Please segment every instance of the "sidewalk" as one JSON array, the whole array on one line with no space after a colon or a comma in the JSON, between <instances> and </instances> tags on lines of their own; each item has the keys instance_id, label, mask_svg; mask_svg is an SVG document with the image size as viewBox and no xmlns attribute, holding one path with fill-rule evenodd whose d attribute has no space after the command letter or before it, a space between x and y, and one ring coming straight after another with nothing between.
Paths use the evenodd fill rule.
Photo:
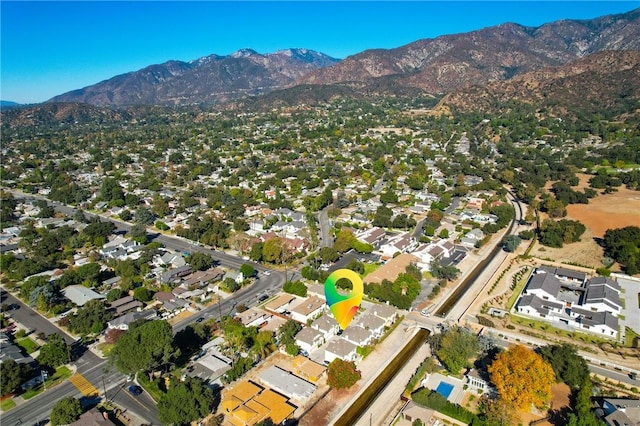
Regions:
<instances>
[{"instance_id":1,"label":"sidewalk","mask_svg":"<svg viewBox=\"0 0 640 426\"><path fill-rule=\"evenodd\" d=\"M373 381L387 365L404 347L406 343L420 329L405 319L398 326L375 350L364 359L358 363L357 368L361 373L361 379L351 388L347 390L331 390L300 418L299 426L314 426L320 424L330 424L338 419L341 415Z\"/></svg>"},{"instance_id":2,"label":"sidewalk","mask_svg":"<svg viewBox=\"0 0 640 426\"><path fill-rule=\"evenodd\" d=\"M419 328L403 320L390 336L372 353L358 364L358 368L362 373L362 377L359 383L359 389L350 398L348 402L339 407L331 413L329 425L339 419L342 415L361 394L370 386L374 379L378 377L387 366L389 362L395 358L404 348L406 342L410 341L414 336L418 332ZM413 371L424 358L422 358L411 370ZM381 413L379 418L383 419L385 414ZM404 389L404 383L400 392L400 395ZM390 406L384 408L393 408ZM406 369L407 363L404 370Z\"/></svg>"}]
</instances>

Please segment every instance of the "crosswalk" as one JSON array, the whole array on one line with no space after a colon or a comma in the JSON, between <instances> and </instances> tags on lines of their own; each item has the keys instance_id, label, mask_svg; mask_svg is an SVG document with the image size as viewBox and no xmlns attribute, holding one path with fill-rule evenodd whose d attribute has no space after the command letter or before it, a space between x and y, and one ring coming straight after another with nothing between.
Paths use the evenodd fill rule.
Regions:
<instances>
[{"instance_id":1,"label":"crosswalk","mask_svg":"<svg viewBox=\"0 0 640 426\"><path fill-rule=\"evenodd\" d=\"M99 393L96 387L91 384L82 374L77 373L70 377L69 381L85 396L90 397L88 396L98 395Z\"/></svg>"}]
</instances>

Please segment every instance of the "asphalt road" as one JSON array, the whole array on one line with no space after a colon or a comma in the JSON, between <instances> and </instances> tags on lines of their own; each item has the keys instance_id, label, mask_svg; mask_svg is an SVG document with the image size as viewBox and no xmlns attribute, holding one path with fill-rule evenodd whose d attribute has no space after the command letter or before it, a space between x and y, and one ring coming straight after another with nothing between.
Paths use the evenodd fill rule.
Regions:
<instances>
[{"instance_id":1,"label":"asphalt road","mask_svg":"<svg viewBox=\"0 0 640 426\"><path fill-rule=\"evenodd\" d=\"M280 290L285 281L285 274L277 271L271 271L261 265L218 251L209 249L180 238L155 233L152 238L162 243L168 248L183 252L203 252L209 254L222 265L231 268L238 269L245 263L251 264L258 273L257 278L251 286L246 287L215 305L209 307L175 325L173 329L175 334L200 318L208 318L231 314L237 304L256 305L261 294L271 295ZM121 407L153 425L160 425L155 402L145 393L135 398L126 389L126 377L112 368L107 368L107 362L87 350L75 363L79 372L103 394L106 388L107 397ZM49 417L52 408L56 401L67 396L81 397L83 395L69 382L64 382L5 413L0 420L2 424L14 425L19 422L23 424L32 424ZM13 311L15 318L27 326L34 329L36 333L43 332L47 335L56 332L64 336L68 344L75 340L14 297L7 295L7 303L19 303L20 308ZM57 210L70 216L76 212L74 208L56 203L51 203ZM99 217L103 220L111 220L116 226L118 231L128 231L132 226L122 221ZM40 199L45 198L15 193L15 198ZM289 279L296 279L294 271ZM96 216L88 212L86 216Z\"/></svg>"},{"instance_id":2,"label":"asphalt road","mask_svg":"<svg viewBox=\"0 0 640 426\"><path fill-rule=\"evenodd\" d=\"M331 235L331 227L328 215L328 208L326 207L318 213L319 231L319 247L329 247L333 246L333 239Z\"/></svg>"},{"instance_id":3,"label":"asphalt road","mask_svg":"<svg viewBox=\"0 0 640 426\"><path fill-rule=\"evenodd\" d=\"M2 303L17 304L20 308L9 311L8 314L18 322L34 330L34 333L44 333L45 336L55 333L60 334L68 345L77 340L70 336L22 302L22 301L8 292L5 292L2 298Z\"/></svg>"}]
</instances>

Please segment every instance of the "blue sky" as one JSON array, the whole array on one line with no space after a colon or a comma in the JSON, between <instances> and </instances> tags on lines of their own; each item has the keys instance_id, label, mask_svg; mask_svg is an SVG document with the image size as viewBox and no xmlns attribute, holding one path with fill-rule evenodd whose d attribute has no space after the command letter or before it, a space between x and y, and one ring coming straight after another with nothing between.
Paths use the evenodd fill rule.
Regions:
<instances>
[{"instance_id":1,"label":"blue sky","mask_svg":"<svg viewBox=\"0 0 640 426\"><path fill-rule=\"evenodd\" d=\"M227 55L241 48L251 48L261 53L292 47L309 48L340 58L371 48L393 48L424 38L474 30L506 22L513 22L533 26L560 19L585 19L613 13L621 13L640 7L640 2L551 1L535 2L480 1L340 2L306 1L284 2L205 2L128 2L53 2L9 1L1 0L0 5L0 99L26 103L42 102L58 94L87 86L120 74L172 59L188 61L210 54Z\"/></svg>"}]
</instances>

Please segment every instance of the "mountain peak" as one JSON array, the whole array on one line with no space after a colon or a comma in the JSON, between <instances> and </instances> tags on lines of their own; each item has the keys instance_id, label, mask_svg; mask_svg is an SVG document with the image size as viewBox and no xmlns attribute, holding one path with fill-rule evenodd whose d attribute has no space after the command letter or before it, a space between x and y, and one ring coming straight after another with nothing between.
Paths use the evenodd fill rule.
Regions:
<instances>
[{"instance_id":1,"label":"mountain peak","mask_svg":"<svg viewBox=\"0 0 640 426\"><path fill-rule=\"evenodd\" d=\"M252 49L248 48L244 48L238 50L230 55L230 57L235 58L244 58L256 55L259 55L259 53Z\"/></svg>"}]
</instances>

